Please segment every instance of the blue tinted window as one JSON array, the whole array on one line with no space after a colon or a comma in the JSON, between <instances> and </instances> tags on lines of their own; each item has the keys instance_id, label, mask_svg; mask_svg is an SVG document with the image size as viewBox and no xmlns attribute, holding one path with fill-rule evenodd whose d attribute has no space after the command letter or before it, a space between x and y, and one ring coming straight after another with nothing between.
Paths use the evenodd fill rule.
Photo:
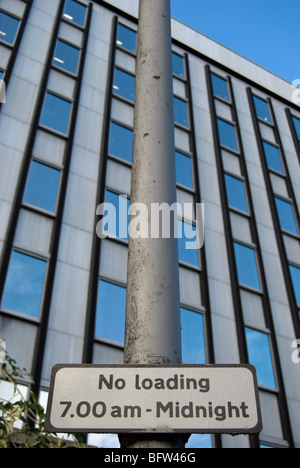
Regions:
<instances>
[{"instance_id":1,"label":"blue tinted window","mask_svg":"<svg viewBox=\"0 0 300 468\"><path fill-rule=\"evenodd\" d=\"M181 323L182 345L182 354L183 362L191 364L205 364L206 360L205 355L204 330L203 325L203 316L200 314L181 307Z\"/></svg>"},{"instance_id":2,"label":"blue tinted window","mask_svg":"<svg viewBox=\"0 0 300 468\"><path fill-rule=\"evenodd\" d=\"M295 117L293 117L293 120L295 128L298 138L299 140L300 138L300 119L299 119Z\"/></svg>"},{"instance_id":3,"label":"blue tinted window","mask_svg":"<svg viewBox=\"0 0 300 468\"><path fill-rule=\"evenodd\" d=\"M249 362L256 368L258 381L259 384L274 388L276 387L271 353L270 349L269 336L266 334L252 329L246 328L245 330L246 334L247 348L248 350Z\"/></svg>"},{"instance_id":4,"label":"blue tinted window","mask_svg":"<svg viewBox=\"0 0 300 468\"><path fill-rule=\"evenodd\" d=\"M248 212L244 186L244 182L230 175L226 174L225 177L226 182L227 194L229 206L237 209L246 213Z\"/></svg>"},{"instance_id":5,"label":"blue tinted window","mask_svg":"<svg viewBox=\"0 0 300 468\"><path fill-rule=\"evenodd\" d=\"M108 151L110 155L118 157L130 163L132 162L133 138L133 131L126 128L113 122L111 122L110 128L109 147Z\"/></svg>"},{"instance_id":6,"label":"blue tinted window","mask_svg":"<svg viewBox=\"0 0 300 468\"><path fill-rule=\"evenodd\" d=\"M263 142L264 150L267 162L268 168L274 170L283 174L283 172L281 160L279 150L279 148L273 145L266 142Z\"/></svg>"},{"instance_id":7,"label":"blue tinted window","mask_svg":"<svg viewBox=\"0 0 300 468\"><path fill-rule=\"evenodd\" d=\"M66 0L63 15L64 18L71 22L83 27L85 23L86 11L86 6L74 0Z\"/></svg>"},{"instance_id":8,"label":"blue tinted window","mask_svg":"<svg viewBox=\"0 0 300 468\"><path fill-rule=\"evenodd\" d=\"M258 290L260 289L260 284L257 270L257 266L255 252L253 249L235 242L234 245L238 275L239 283L243 285L251 287Z\"/></svg>"},{"instance_id":9,"label":"blue tinted window","mask_svg":"<svg viewBox=\"0 0 300 468\"><path fill-rule=\"evenodd\" d=\"M188 128L188 118L187 103L181 99L176 97L174 97L174 119L175 123L182 125L184 127Z\"/></svg>"},{"instance_id":10,"label":"blue tinted window","mask_svg":"<svg viewBox=\"0 0 300 468\"><path fill-rule=\"evenodd\" d=\"M105 234L111 237L116 237L120 239L128 240L129 212L130 203L130 199L128 197L127 199L116 193L106 190L105 203L110 204L105 208L107 208L104 213L103 229Z\"/></svg>"},{"instance_id":11,"label":"blue tinted window","mask_svg":"<svg viewBox=\"0 0 300 468\"><path fill-rule=\"evenodd\" d=\"M196 228L194 225L178 220L178 232L179 240L178 238L179 254L179 260L186 263L193 265L197 267L199 266L198 251L195 247L196 241ZM191 247L190 249L187 247Z\"/></svg>"},{"instance_id":12,"label":"blue tinted window","mask_svg":"<svg viewBox=\"0 0 300 468\"><path fill-rule=\"evenodd\" d=\"M132 102L134 102L135 96L135 77L121 70L116 68L115 71L114 76L113 93L116 95L126 99Z\"/></svg>"},{"instance_id":13,"label":"blue tinted window","mask_svg":"<svg viewBox=\"0 0 300 468\"><path fill-rule=\"evenodd\" d=\"M28 177L24 198L24 202L38 207L51 212L55 212L58 188L60 177L60 171L35 161L32 161Z\"/></svg>"},{"instance_id":14,"label":"blue tinted window","mask_svg":"<svg viewBox=\"0 0 300 468\"><path fill-rule=\"evenodd\" d=\"M12 254L8 271L3 298L2 303L3 308L22 313L37 318L39 314L42 297L46 268L46 262L36 258L14 251Z\"/></svg>"},{"instance_id":15,"label":"blue tinted window","mask_svg":"<svg viewBox=\"0 0 300 468\"><path fill-rule=\"evenodd\" d=\"M262 120L269 123L272 123L269 110L268 103L262 99L258 98L259 97L254 96L254 101L257 117Z\"/></svg>"},{"instance_id":16,"label":"blue tinted window","mask_svg":"<svg viewBox=\"0 0 300 468\"><path fill-rule=\"evenodd\" d=\"M296 297L297 304L300 308L300 268L290 265L290 271L294 288L295 295Z\"/></svg>"},{"instance_id":17,"label":"blue tinted window","mask_svg":"<svg viewBox=\"0 0 300 468\"><path fill-rule=\"evenodd\" d=\"M77 74L78 63L80 50L62 41L58 40L55 51L53 61L53 65L54 65L73 74Z\"/></svg>"},{"instance_id":18,"label":"blue tinted window","mask_svg":"<svg viewBox=\"0 0 300 468\"><path fill-rule=\"evenodd\" d=\"M136 52L136 40L137 36L135 31L132 30L121 24L118 24L117 38L117 42L116 42L118 46L123 48L126 50L135 54Z\"/></svg>"},{"instance_id":19,"label":"blue tinted window","mask_svg":"<svg viewBox=\"0 0 300 468\"><path fill-rule=\"evenodd\" d=\"M0 71L0 80L2 80L4 75L4 73L1 69Z\"/></svg>"},{"instance_id":20,"label":"blue tinted window","mask_svg":"<svg viewBox=\"0 0 300 468\"><path fill-rule=\"evenodd\" d=\"M172 64L173 74L180 77L180 78L184 78L185 77L184 66L184 61L183 57L175 53L172 53Z\"/></svg>"},{"instance_id":21,"label":"blue tinted window","mask_svg":"<svg viewBox=\"0 0 300 468\"><path fill-rule=\"evenodd\" d=\"M13 45L17 34L20 22L21 21L3 12L0 12L0 40L5 42L11 45Z\"/></svg>"},{"instance_id":22,"label":"blue tinted window","mask_svg":"<svg viewBox=\"0 0 300 468\"><path fill-rule=\"evenodd\" d=\"M192 189L193 187L192 165L192 161L190 157L176 151L175 153L176 163L176 181L177 183L189 188Z\"/></svg>"},{"instance_id":23,"label":"blue tinted window","mask_svg":"<svg viewBox=\"0 0 300 468\"><path fill-rule=\"evenodd\" d=\"M101 280L100 279L98 292L97 309L95 336L118 342L124 343L125 324L126 302L126 288Z\"/></svg>"},{"instance_id":24,"label":"blue tinted window","mask_svg":"<svg viewBox=\"0 0 300 468\"><path fill-rule=\"evenodd\" d=\"M68 133L69 121L71 109L71 103L52 94L47 92L45 98L44 104L41 116L40 124L50 128L61 133L66 134Z\"/></svg>"},{"instance_id":25,"label":"blue tinted window","mask_svg":"<svg viewBox=\"0 0 300 468\"><path fill-rule=\"evenodd\" d=\"M221 145L222 145L232 150L237 152L238 150L236 138L236 134L234 125L231 124L220 119L217 119L218 123L219 134L220 140Z\"/></svg>"},{"instance_id":26,"label":"blue tinted window","mask_svg":"<svg viewBox=\"0 0 300 468\"><path fill-rule=\"evenodd\" d=\"M283 229L297 235L298 231L296 225L292 204L281 199L275 197L275 200L281 227Z\"/></svg>"},{"instance_id":27,"label":"blue tinted window","mask_svg":"<svg viewBox=\"0 0 300 468\"><path fill-rule=\"evenodd\" d=\"M229 92L228 91L228 84L226 80L214 74L212 74L212 83L214 96L218 97L228 102L230 102Z\"/></svg>"},{"instance_id":28,"label":"blue tinted window","mask_svg":"<svg viewBox=\"0 0 300 468\"><path fill-rule=\"evenodd\" d=\"M211 449L212 447L212 439L211 435L207 434L192 434L189 439L186 445L186 448L196 448Z\"/></svg>"}]
</instances>

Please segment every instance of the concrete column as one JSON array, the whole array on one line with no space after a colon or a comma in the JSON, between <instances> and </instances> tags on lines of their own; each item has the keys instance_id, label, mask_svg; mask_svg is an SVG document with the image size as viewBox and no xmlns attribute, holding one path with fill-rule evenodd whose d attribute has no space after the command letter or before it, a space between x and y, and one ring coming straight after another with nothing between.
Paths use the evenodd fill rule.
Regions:
<instances>
[{"instance_id":1,"label":"concrete column","mask_svg":"<svg viewBox=\"0 0 300 468\"><path fill-rule=\"evenodd\" d=\"M151 218L152 204L167 203L170 207L176 200L173 98L170 10L170 0L140 0L137 54L135 112L131 196L131 206L137 203L147 207L133 213L140 218L144 238L129 239L126 328L124 363L158 365L181 363L180 308L179 289L178 240L174 236L174 221L170 222L171 230L170 238L163 238L161 230L158 238L151 238L151 229L153 233L158 227ZM171 448L183 446L181 437L152 435L136 436L122 437L124 447L142 448L151 447Z\"/></svg>"}]
</instances>

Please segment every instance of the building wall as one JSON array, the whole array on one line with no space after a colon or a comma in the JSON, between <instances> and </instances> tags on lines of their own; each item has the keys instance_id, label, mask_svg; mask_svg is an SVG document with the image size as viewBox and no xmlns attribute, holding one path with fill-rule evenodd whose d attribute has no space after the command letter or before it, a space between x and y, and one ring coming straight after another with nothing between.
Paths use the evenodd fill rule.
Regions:
<instances>
[{"instance_id":1,"label":"building wall","mask_svg":"<svg viewBox=\"0 0 300 468\"><path fill-rule=\"evenodd\" d=\"M21 365L34 373L39 390L48 390L52 365L59 363L91 362L101 364L123 363L123 342L119 338L123 325L123 307L119 326L111 327L107 315L110 306L107 297L123 303L126 285L127 261L127 241L123 239L99 239L96 234L97 206L113 193L130 196L131 162L112 149L112 125L118 125L118 137L128 138L133 128L134 101L123 90L128 93L135 71L135 55L119 40L120 24L136 32L137 1L92 2L85 12L85 25L79 26L68 15L68 4L59 0L44 1L0 0L0 10L21 19L14 46L0 42L0 66L7 84L6 104L2 104L0 114L0 252L1 264L0 287L0 338L5 339L8 351ZM240 363L259 359L252 352L251 338L270 366L269 382L261 380L259 384L264 428L259 442L276 446L300 446L299 401L300 378L299 365L292 362L292 344L299 334L299 284L293 284L289 266L300 267L299 230L300 177L299 158L299 143L289 115L300 119L300 110L293 104L291 85L177 21L172 20L173 51L184 70L182 77L174 70L174 93L183 108L182 120L175 122L175 148L192 166L193 186L177 181L178 202L202 202L205 206L205 242L197 258L186 257L184 251L180 260L180 288L185 358L191 362ZM23 307L4 307L13 302L6 291L14 289L13 279L18 278L16 290L23 298L20 282L26 286L26 275L16 269L26 257L44 269L40 306L36 315ZM59 178L55 208L46 211L34 201L26 199L33 166L41 168L41 164ZM46 100L50 95L62 100L69 110L68 130L63 131L45 123ZM78 65L76 73L68 72L54 59L58 40L78 50ZM242 280L235 251L240 245L256 267L259 287L253 287ZM281 227L274 199L291 203L297 232L291 234ZM222 436L207 443L225 447L252 447L259 443L244 436ZM281 154L282 172L270 170L263 152L263 140L274 144ZM220 130L220 120L233 124L237 148L228 147ZM270 114L270 123L258 120L252 96L261 97ZM186 339L190 323L197 323L199 338L198 355ZM232 201L228 199L228 179L241 191ZM229 95L222 98L215 89L212 75L219 77L219 84ZM234 206L244 193L247 209ZM119 84L116 72L123 76ZM205 443L199 437L195 444Z\"/></svg>"}]
</instances>

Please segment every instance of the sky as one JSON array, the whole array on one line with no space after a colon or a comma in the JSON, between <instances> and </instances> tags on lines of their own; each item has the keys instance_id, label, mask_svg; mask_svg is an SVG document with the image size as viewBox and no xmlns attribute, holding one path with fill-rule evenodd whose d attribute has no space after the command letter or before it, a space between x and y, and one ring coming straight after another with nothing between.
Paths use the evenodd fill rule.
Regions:
<instances>
[{"instance_id":1,"label":"sky","mask_svg":"<svg viewBox=\"0 0 300 468\"><path fill-rule=\"evenodd\" d=\"M171 12L172 16L225 46L290 82L300 78L299 25L300 0L171 0Z\"/></svg>"}]
</instances>

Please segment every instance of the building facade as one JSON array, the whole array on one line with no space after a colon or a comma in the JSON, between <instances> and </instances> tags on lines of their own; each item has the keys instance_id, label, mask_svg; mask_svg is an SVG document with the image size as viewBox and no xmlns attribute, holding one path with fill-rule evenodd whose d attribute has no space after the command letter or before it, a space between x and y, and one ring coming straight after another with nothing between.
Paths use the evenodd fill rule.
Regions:
<instances>
[{"instance_id":1,"label":"building facade","mask_svg":"<svg viewBox=\"0 0 300 468\"><path fill-rule=\"evenodd\" d=\"M6 92L0 110L0 339L5 340L7 352L35 377L34 389L44 402L47 395L52 366L58 363L118 364L123 362L128 239L123 223L127 226L127 211L130 201L138 0L79 1L71 0L0 0L0 79L5 81ZM297 346L300 342L300 224L299 215L300 193L300 109L295 98L296 90L287 82L177 21L172 19L175 154L177 173L177 200L181 205L203 203L205 208L205 240L201 250L185 249L185 237L179 240L179 261L183 362L195 364L211 363L224 364L252 363L257 370L264 431L258 437L238 436L191 436L189 447L248 448L269 447L300 448L300 360ZM119 221L113 233L107 225L104 239L97 235L98 216L97 207L105 201L114 205ZM196 231L195 212L184 212L177 224L188 238Z\"/></svg>"}]
</instances>

